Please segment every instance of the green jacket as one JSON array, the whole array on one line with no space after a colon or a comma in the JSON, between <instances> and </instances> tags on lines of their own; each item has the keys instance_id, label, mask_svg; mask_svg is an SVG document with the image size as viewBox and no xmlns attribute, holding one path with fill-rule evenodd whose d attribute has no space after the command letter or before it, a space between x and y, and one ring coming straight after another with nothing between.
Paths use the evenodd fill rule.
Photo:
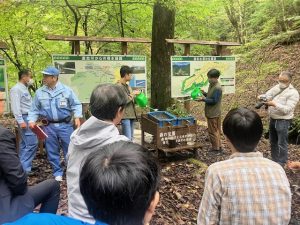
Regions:
<instances>
[{"instance_id":1,"label":"green jacket","mask_svg":"<svg viewBox=\"0 0 300 225\"><path fill-rule=\"evenodd\" d=\"M124 84L119 81L118 80L117 85L118 85L123 88L124 93L128 98L128 99L127 103L125 107L125 111L122 119L136 119L136 115L134 102L129 96L129 95L134 96L131 88L128 84Z\"/></svg>"},{"instance_id":2,"label":"green jacket","mask_svg":"<svg viewBox=\"0 0 300 225\"><path fill-rule=\"evenodd\" d=\"M222 94L222 90L221 86L219 82L216 83L212 84L209 85L209 86L207 94L205 101L205 116L208 118L213 118L220 117L221 115L221 106Z\"/></svg>"}]
</instances>

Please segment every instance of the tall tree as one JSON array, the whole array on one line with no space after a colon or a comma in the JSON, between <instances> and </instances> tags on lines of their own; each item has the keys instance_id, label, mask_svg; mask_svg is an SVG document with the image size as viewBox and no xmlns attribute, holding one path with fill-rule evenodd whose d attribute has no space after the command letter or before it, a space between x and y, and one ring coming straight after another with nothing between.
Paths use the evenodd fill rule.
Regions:
<instances>
[{"instance_id":1,"label":"tall tree","mask_svg":"<svg viewBox=\"0 0 300 225\"><path fill-rule=\"evenodd\" d=\"M170 39L174 38L175 16L175 8L173 8L175 2L172 0L157 0L153 8L152 38L151 61L151 105L156 108L163 110L169 106L171 102L171 60L170 58L174 51L173 46L167 43L165 39Z\"/></svg>"}]
</instances>

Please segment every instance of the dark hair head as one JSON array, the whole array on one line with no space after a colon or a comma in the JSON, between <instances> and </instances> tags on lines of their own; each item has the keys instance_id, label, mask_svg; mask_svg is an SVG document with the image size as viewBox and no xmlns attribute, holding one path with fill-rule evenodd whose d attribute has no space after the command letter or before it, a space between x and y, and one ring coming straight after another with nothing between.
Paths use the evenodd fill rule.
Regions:
<instances>
[{"instance_id":1,"label":"dark hair head","mask_svg":"<svg viewBox=\"0 0 300 225\"><path fill-rule=\"evenodd\" d=\"M120 74L122 79L126 74L131 74L132 72L132 68L131 68L128 66L122 66L120 69Z\"/></svg>"},{"instance_id":2,"label":"dark hair head","mask_svg":"<svg viewBox=\"0 0 300 225\"><path fill-rule=\"evenodd\" d=\"M156 162L142 146L131 142L120 141L106 146L91 153L86 159L80 173L80 190L86 204L89 212L95 219L111 225L142 225L145 214L158 189L160 176L158 166Z\"/></svg>"},{"instance_id":3,"label":"dark hair head","mask_svg":"<svg viewBox=\"0 0 300 225\"><path fill-rule=\"evenodd\" d=\"M223 122L223 132L230 141L237 151L242 152L250 152L254 151L262 135L263 131L263 127L262 122L258 114L255 112L246 108L236 108L238 109L233 109L228 112Z\"/></svg>"},{"instance_id":4,"label":"dark hair head","mask_svg":"<svg viewBox=\"0 0 300 225\"><path fill-rule=\"evenodd\" d=\"M30 75L31 71L28 69L23 69L25 70L20 70L18 73L18 79L21 80L23 76L27 76Z\"/></svg>"},{"instance_id":5,"label":"dark hair head","mask_svg":"<svg viewBox=\"0 0 300 225\"><path fill-rule=\"evenodd\" d=\"M212 69L208 71L207 76L210 78L219 78L220 74L220 71L216 69Z\"/></svg>"},{"instance_id":6,"label":"dark hair head","mask_svg":"<svg viewBox=\"0 0 300 225\"><path fill-rule=\"evenodd\" d=\"M90 98L90 110L92 115L98 119L103 120L108 120L112 121L115 118L120 107L123 109L127 102L127 97L120 86L113 84L99 84L93 91Z\"/></svg>"}]
</instances>

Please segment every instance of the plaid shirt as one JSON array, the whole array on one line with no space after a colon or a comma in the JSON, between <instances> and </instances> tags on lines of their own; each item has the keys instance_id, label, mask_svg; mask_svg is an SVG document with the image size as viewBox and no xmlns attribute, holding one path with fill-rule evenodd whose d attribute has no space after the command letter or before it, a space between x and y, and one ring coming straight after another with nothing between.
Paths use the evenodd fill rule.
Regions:
<instances>
[{"instance_id":1,"label":"plaid shirt","mask_svg":"<svg viewBox=\"0 0 300 225\"><path fill-rule=\"evenodd\" d=\"M284 225L289 223L291 211L291 195L289 183L283 168L278 164L263 157L260 152L253 152L249 153L233 153L228 160L212 164L207 170L206 175L205 188L199 210L197 224L200 225L214 225L218 224L223 225L265 225L269 224L280 225Z\"/></svg>"}]
</instances>

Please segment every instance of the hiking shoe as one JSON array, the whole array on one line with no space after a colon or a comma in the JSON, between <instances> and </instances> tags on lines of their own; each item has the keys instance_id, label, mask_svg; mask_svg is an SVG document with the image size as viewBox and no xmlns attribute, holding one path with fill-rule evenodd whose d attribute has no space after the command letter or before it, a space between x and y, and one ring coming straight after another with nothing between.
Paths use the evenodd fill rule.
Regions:
<instances>
[{"instance_id":1,"label":"hiking shoe","mask_svg":"<svg viewBox=\"0 0 300 225\"><path fill-rule=\"evenodd\" d=\"M209 152L210 154L219 155L223 154L223 150L215 149L210 149Z\"/></svg>"},{"instance_id":2,"label":"hiking shoe","mask_svg":"<svg viewBox=\"0 0 300 225\"><path fill-rule=\"evenodd\" d=\"M62 176L55 176L55 180L59 182L62 182L63 180Z\"/></svg>"}]
</instances>

